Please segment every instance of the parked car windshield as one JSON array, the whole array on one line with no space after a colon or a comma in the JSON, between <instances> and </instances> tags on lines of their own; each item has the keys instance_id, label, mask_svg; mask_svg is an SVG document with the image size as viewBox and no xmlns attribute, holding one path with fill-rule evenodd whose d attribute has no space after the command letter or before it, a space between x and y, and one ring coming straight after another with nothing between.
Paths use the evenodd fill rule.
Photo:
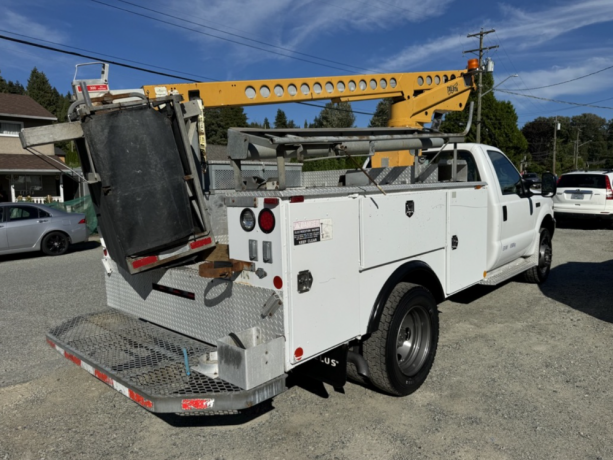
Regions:
<instances>
[{"instance_id":1,"label":"parked car windshield","mask_svg":"<svg viewBox=\"0 0 613 460\"><path fill-rule=\"evenodd\" d=\"M568 175L562 175L558 184L558 188L562 188L565 187L570 188L574 187L595 188L606 188L606 182L605 175L589 174L570 174Z\"/></svg>"}]
</instances>

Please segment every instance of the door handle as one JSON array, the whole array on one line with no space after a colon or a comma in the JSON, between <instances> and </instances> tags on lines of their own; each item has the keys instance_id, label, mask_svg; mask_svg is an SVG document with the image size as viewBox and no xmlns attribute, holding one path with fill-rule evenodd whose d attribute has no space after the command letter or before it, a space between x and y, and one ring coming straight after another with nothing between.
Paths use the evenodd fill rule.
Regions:
<instances>
[{"instance_id":1,"label":"door handle","mask_svg":"<svg viewBox=\"0 0 613 460\"><path fill-rule=\"evenodd\" d=\"M44 223L49 221L46 219L42 220L38 220L38 223Z\"/></svg>"},{"instance_id":2,"label":"door handle","mask_svg":"<svg viewBox=\"0 0 613 460\"><path fill-rule=\"evenodd\" d=\"M503 221L507 221L507 206L503 206Z\"/></svg>"}]
</instances>

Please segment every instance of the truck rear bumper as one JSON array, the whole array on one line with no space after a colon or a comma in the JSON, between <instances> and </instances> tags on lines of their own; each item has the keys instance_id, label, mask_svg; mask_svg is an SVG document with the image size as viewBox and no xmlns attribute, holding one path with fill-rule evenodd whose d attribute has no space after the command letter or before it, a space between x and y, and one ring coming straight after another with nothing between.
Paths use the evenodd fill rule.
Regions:
<instances>
[{"instance_id":1,"label":"truck rear bumper","mask_svg":"<svg viewBox=\"0 0 613 460\"><path fill-rule=\"evenodd\" d=\"M285 374L250 390L244 390L218 378L213 379L190 369L198 364L199 357L208 352L215 351L215 347L168 330L115 310L107 310L97 313L76 317L53 329L47 335L48 344L65 357L151 412L163 413L225 412L250 408L287 390Z\"/></svg>"}]
</instances>

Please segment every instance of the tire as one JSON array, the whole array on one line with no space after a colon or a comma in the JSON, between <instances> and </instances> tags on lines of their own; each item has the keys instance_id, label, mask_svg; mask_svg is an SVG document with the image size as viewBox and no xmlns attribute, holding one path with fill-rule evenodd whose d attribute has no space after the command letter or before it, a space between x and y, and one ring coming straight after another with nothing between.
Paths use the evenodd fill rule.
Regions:
<instances>
[{"instance_id":1,"label":"tire","mask_svg":"<svg viewBox=\"0 0 613 460\"><path fill-rule=\"evenodd\" d=\"M538 265L527 270L524 274L525 281L532 283L540 284L545 282L549 275L552 261L552 245L550 233L546 228L540 228L539 245L539 250Z\"/></svg>"},{"instance_id":2,"label":"tire","mask_svg":"<svg viewBox=\"0 0 613 460\"><path fill-rule=\"evenodd\" d=\"M434 297L425 287L401 281L392 291L385 304L378 329L363 343L363 354L369 365L371 383L381 390L392 395L403 396L415 392L424 382L434 362L439 336L439 323L437 306Z\"/></svg>"},{"instance_id":3,"label":"tire","mask_svg":"<svg viewBox=\"0 0 613 460\"><path fill-rule=\"evenodd\" d=\"M61 232L54 231L46 235L43 239L41 245L41 249L44 254L51 256L55 256L64 254L67 250L70 243L70 241L67 235Z\"/></svg>"}]
</instances>

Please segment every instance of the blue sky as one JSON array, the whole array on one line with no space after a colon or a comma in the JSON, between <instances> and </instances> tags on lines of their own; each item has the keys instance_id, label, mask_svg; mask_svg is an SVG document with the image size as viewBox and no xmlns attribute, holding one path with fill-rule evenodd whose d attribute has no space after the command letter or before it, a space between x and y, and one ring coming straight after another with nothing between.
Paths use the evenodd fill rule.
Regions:
<instances>
[{"instance_id":1,"label":"blue sky","mask_svg":"<svg viewBox=\"0 0 613 460\"><path fill-rule=\"evenodd\" d=\"M487 54L495 63L495 80L500 83L512 73L520 76L506 81L499 87L535 97L612 107L611 80L613 68L597 72L613 65L613 0L562 1L462 2L455 0L232 0L2 0L0 34L43 44L94 55L143 67L164 67L161 71L202 80L238 80L360 74L378 72L414 72L465 68L468 57L461 51L478 48L478 38L466 38L481 29L497 31L485 36L485 46L501 46ZM69 91L75 65L89 60L0 40L0 73L5 79L25 83L34 65L46 74L52 85L64 93ZM613 119L613 109L578 107L497 92L497 98L511 100L518 113L520 126L539 116L570 116L587 112ZM127 89L149 84L174 82L178 80L111 65L110 79L111 89ZM297 104L279 106L299 125L314 119L320 109ZM250 121L273 120L278 106L260 106L245 109ZM373 113L376 102L354 103L354 110ZM371 116L358 114L356 126L366 126ZM575 79L571 83L554 84Z\"/></svg>"}]
</instances>

